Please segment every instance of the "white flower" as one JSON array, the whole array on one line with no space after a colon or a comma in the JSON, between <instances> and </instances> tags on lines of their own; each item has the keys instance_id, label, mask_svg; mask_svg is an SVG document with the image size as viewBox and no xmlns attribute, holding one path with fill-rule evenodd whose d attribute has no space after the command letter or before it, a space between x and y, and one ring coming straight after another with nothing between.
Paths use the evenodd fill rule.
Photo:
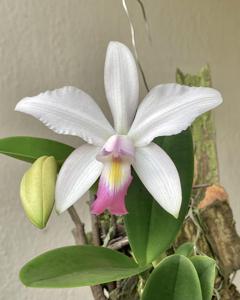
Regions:
<instances>
[{"instance_id":1,"label":"white flower","mask_svg":"<svg viewBox=\"0 0 240 300\"><path fill-rule=\"evenodd\" d=\"M61 213L75 203L94 183L100 175L99 186L96 199L92 207L92 212L98 214L107 209L113 214L121 215L127 213L124 199L132 179L131 174L131 164L141 180L157 202L169 213L177 217L181 206L182 196L180 179L176 167L170 158L159 146L152 142L155 137L174 135L186 129L201 114L219 105L222 101L220 93L211 88L181 86L177 84L165 84L154 87L139 105L139 84L136 63L129 49L124 45L118 42L111 42L108 47L106 56L104 76L106 95L114 120L114 129L110 124L98 106L91 97L81 90L73 87L66 87L52 91L48 91L37 96L21 100L16 106L16 110L29 114L37 118L54 131L60 134L76 135L88 142L74 151L65 162L58 176L56 188L56 210Z\"/></svg>"}]
</instances>

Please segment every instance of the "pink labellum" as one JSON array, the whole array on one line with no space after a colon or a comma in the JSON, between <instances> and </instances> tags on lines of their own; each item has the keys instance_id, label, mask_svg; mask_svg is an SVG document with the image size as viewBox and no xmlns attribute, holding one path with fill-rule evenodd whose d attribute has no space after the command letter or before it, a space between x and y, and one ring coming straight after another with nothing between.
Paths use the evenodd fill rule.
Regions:
<instances>
[{"instance_id":1,"label":"pink labellum","mask_svg":"<svg viewBox=\"0 0 240 300\"><path fill-rule=\"evenodd\" d=\"M101 152L96 158L104 163L104 167L99 181L99 185L97 193L97 197L92 206L91 211L92 213L97 215L103 213L107 209L112 214L118 215L122 215L127 214L127 210L125 206L125 197L127 193L128 188L132 180L131 171L131 162L134 158L134 148L130 140L124 136L112 136L106 143L103 148Z\"/></svg>"}]
</instances>

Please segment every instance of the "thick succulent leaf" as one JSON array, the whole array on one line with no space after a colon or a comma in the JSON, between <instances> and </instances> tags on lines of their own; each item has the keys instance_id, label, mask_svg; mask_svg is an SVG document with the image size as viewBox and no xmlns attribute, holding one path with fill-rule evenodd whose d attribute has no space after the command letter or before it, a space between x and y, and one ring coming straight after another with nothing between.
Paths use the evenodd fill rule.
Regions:
<instances>
[{"instance_id":1,"label":"thick succulent leaf","mask_svg":"<svg viewBox=\"0 0 240 300\"><path fill-rule=\"evenodd\" d=\"M160 254L166 250L171 244L180 228L188 209L192 185L193 175L193 159L192 138L190 130L187 130L178 135L156 139L155 143L162 147L174 162L179 174L182 188L182 203L178 220L165 211L152 197L137 176L138 175L134 175L134 179L129 189L127 197L127 206L129 214L125 216L125 223L130 243L134 254L139 264L144 265L149 263L158 258Z\"/></svg>"},{"instance_id":2,"label":"thick succulent leaf","mask_svg":"<svg viewBox=\"0 0 240 300\"><path fill-rule=\"evenodd\" d=\"M198 274L201 286L202 292L202 299L205 300L211 300L213 295L214 283L216 275L216 263L212 258L205 256L195 256L190 258Z\"/></svg>"},{"instance_id":3,"label":"thick succulent leaf","mask_svg":"<svg viewBox=\"0 0 240 300\"><path fill-rule=\"evenodd\" d=\"M202 300L201 286L199 280L198 275L193 265L189 259L184 256L178 255L175 255L168 257L161 262L157 268L153 271L148 280L143 293L142 300Z\"/></svg>"},{"instance_id":4,"label":"thick succulent leaf","mask_svg":"<svg viewBox=\"0 0 240 300\"><path fill-rule=\"evenodd\" d=\"M181 245L176 249L175 254L183 255L187 257L189 257L193 255L194 251L194 244L191 242L186 242Z\"/></svg>"},{"instance_id":5,"label":"thick succulent leaf","mask_svg":"<svg viewBox=\"0 0 240 300\"><path fill-rule=\"evenodd\" d=\"M146 268L141 268L130 258L116 251L101 247L93 247L95 246L72 246L56 249L45 253L35 258L26 264L20 271L20 278L24 285L31 287L46 288L64 288L85 286L99 284L122 279L135 275L144 271Z\"/></svg>"},{"instance_id":6,"label":"thick succulent leaf","mask_svg":"<svg viewBox=\"0 0 240 300\"><path fill-rule=\"evenodd\" d=\"M59 166L61 166L65 160L71 153L75 149L70 146L56 141L40 138L31 137L23 136L17 136L15 137L9 137L0 139L0 153L13 157L17 159L32 163L37 159L42 156L54 156Z\"/></svg>"}]
</instances>

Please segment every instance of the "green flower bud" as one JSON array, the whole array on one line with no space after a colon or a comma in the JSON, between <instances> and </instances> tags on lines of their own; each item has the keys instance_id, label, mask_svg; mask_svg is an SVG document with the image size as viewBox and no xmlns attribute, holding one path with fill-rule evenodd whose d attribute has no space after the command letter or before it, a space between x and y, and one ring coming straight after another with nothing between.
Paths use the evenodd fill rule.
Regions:
<instances>
[{"instance_id":1,"label":"green flower bud","mask_svg":"<svg viewBox=\"0 0 240 300\"><path fill-rule=\"evenodd\" d=\"M20 187L20 194L22 205L27 216L31 223L40 229L44 228L47 223L53 208L55 196L55 186L57 174L57 165L56 161L54 157L42 156L35 161L31 167L25 174L22 179Z\"/></svg>"}]
</instances>

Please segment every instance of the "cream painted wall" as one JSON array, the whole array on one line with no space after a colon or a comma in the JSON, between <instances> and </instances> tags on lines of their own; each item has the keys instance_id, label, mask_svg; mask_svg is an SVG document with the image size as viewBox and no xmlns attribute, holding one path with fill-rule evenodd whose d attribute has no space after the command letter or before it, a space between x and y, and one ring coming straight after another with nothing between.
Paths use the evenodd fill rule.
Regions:
<instances>
[{"instance_id":1,"label":"cream painted wall","mask_svg":"<svg viewBox=\"0 0 240 300\"><path fill-rule=\"evenodd\" d=\"M109 110L106 105L103 87L103 70L105 51L109 40L118 40L130 46L129 28L119 0L0 0L0 136L27 135L55 138L76 146L81 142L76 138L58 136L30 117L13 111L18 100L27 95L34 95L42 91L70 84L82 88L94 97L109 117ZM215 87L222 92L225 102L216 112L218 147L222 182L229 192L232 206L240 229L240 183L240 159L239 155L240 139L240 98L239 70L240 64L240 0L158 0L144 0L150 22L153 44L149 46L144 30L144 25L136 1L128 0L137 31L136 36L141 60L150 86L162 83L174 81L174 74L177 66L188 72L196 72L206 62L210 63ZM70 290L50 290L28 289L22 286L18 279L18 269L29 259L45 250L74 243L70 233L72 225L66 213L59 217L53 216L46 230L38 231L26 220L19 202L18 189L22 174L28 168L27 164L5 157L0 157L0 193L1 197L0 222L0 300L92 299L87 288ZM77 207L86 220L87 206L83 202ZM146 92L142 89L142 95Z\"/></svg>"}]
</instances>

